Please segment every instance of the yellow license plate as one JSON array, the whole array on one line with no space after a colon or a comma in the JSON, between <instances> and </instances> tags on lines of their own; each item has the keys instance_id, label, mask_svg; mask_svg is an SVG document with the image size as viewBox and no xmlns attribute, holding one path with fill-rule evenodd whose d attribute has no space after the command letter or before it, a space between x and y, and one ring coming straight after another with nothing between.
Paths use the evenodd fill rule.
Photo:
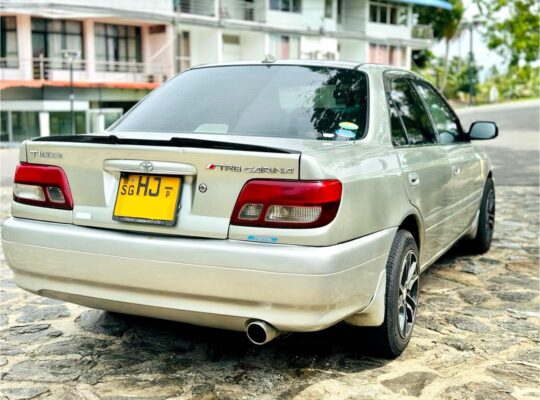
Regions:
<instances>
[{"instance_id":1,"label":"yellow license plate","mask_svg":"<svg viewBox=\"0 0 540 400\"><path fill-rule=\"evenodd\" d=\"M160 176L133 174L123 174L120 180L116 202L113 217L114 220L171 226L176 223L178 203L180 196L181 178L172 176Z\"/></svg>"}]
</instances>

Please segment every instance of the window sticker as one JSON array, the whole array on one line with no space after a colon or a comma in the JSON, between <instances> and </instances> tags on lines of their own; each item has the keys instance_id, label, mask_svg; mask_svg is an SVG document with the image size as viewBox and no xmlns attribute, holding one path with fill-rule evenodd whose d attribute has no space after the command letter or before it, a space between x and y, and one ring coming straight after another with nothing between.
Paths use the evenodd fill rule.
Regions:
<instances>
[{"instance_id":1,"label":"window sticker","mask_svg":"<svg viewBox=\"0 0 540 400\"><path fill-rule=\"evenodd\" d=\"M356 136L356 131L357 131L359 127L355 124L351 122L340 122L339 125L340 129L336 130L336 132L335 132L337 136L350 139L354 139Z\"/></svg>"},{"instance_id":2,"label":"window sticker","mask_svg":"<svg viewBox=\"0 0 540 400\"><path fill-rule=\"evenodd\" d=\"M353 131L346 129L341 128L337 130L336 131L336 135L340 137L349 138L354 138L356 137L356 133Z\"/></svg>"},{"instance_id":3,"label":"window sticker","mask_svg":"<svg viewBox=\"0 0 540 400\"><path fill-rule=\"evenodd\" d=\"M342 128L346 130L355 131L359 129L358 125L351 122L340 122L339 125L340 128Z\"/></svg>"}]
</instances>

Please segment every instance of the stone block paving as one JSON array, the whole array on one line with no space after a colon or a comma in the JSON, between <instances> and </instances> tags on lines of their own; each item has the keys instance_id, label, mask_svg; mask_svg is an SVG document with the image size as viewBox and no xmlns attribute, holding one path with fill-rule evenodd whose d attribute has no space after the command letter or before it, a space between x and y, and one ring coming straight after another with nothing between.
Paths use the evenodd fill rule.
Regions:
<instances>
[{"instance_id":1,"label":"stone block paving","mask_svg":"<svg viewBox=\"0 0 540 400\"><path fill-rule=\"evenodd\" d=\"M2 255L0 290L0 398L5 399L279 399L395 399L488 400L535 399L540 398L539 305L539 204L538 187L499 187L498 191L496 233L492 250L482 256L470 256L455 248L421 277L421 304L413 338L406 352L396 361L378 359L370 353L365 331L342 325L317 333L291 335L261 347L252 346L242 334L145 318L112 314L36 296L18 289ZM9 213L9 189L2 190L2 221Z\"/></svg>"}]
</instances>

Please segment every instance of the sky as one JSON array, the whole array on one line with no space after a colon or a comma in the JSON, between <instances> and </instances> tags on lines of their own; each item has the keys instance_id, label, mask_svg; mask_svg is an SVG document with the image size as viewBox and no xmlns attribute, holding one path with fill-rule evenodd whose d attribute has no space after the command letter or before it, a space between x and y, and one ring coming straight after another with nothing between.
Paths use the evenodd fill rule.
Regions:
<instances>
[{"instance_id":1,"label":"sky","mask_svg":"<svg viewBox=\"0 0 540 400\"><path fill-rule=\"evenodd\" d=\"M495 52L495 51L488 49L482 36L476 29L473 33L473 50L475 58L478 64L483 67L479 78L484 79L491 66L496 65L499 67L505 64L504 59ZM462 33L460 37L450 43L450 58L454 56L460 56L463 58L467 58L470 48L470 35L468 31ZM473 17L478 14L478 10L475 4L470 0L464 0L465 10L464 21L472 20ZM444 56L445 50L445 44L443 40L432 47L432 51L438 56Z\"/></svg>"}]
</instances>

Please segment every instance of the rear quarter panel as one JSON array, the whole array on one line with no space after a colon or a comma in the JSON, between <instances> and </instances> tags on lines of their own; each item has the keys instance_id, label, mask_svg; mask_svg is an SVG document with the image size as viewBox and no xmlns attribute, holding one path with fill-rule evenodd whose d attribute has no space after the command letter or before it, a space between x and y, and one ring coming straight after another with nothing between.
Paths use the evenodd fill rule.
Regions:
<instances>
[{"instance_id":1,"label":"rear quarter panel","mask_svg":"<svg viewBox=\"0 0 540 400\"><path fill-rule=\"evenodd\" d=\"M229 237L233 239L245 240L249 235L274 238L280 243L327 246L355 239L385 229L398 226L410 214L417 215L421 223L421 218L418 212L409 201L396 151L391 143L390 136L390 124L381 70L375 68L372 72L368 66L367 70L370 80L370 102L368 131L364 139L341 146L325 145L324 141L314 150L303 152L300 161L300 180L339 179L343 184L343 193L340 208L335 220L327 226L314 229L274 229L230 226Z\"/></svg>"},{"instance_id":2,"label":"rear quarter panel","mask_svg":"<svg viewBox=\"0 0 540 400\"><path fill-rule=\"evenodd\" d=\"M274 238L277 243L299 244L317 246L326 246L348 241L388 228L398 226L408 213L414 212L408 199L401 174L400 166L392 145L370 144L360 142L348 146L302 156L300 162L300 179L305 180L338 179L343 183L342 201L336 218L329 225L314 229L277 229L231 226L229 233L229 238L243 240L249 236Z\"/></svg>"}]
</instances>

